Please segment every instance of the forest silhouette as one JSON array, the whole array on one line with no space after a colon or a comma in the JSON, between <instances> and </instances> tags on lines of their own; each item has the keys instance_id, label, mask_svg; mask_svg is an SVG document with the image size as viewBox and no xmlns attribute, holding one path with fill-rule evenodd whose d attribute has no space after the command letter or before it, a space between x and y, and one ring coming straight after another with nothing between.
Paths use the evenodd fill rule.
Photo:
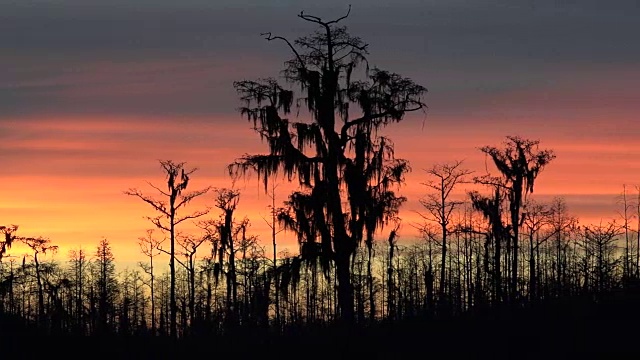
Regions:
<instances>
[{"instance_id":1,"label":"forest silhouette","mask_svg":"<svg viewBox=\"0 0 640 360\"><path fill-rule=\"evenodd\" d=\"M94 250L80 249L71 251L66 262L42 261L43 256L58 249L48 237L24 237L17 225L0 226L4 236L0 243L0 351L38 352L30 345L36 335L59 340L61 354L71 354L79 343L99 346L104 355L137 358L214 354L339 357L354 354L371 357L404 354L461 354L507 358L634 350L630 326L636 326L640 293L640 187L622 190L619 221L581 225L561 197L544 204L533 199L534 184L556 157L552 150L541 148L541 141L507 135L503 143L479 147L478 156L486 156L492 166L486 174L467 169L462 161L435 164L424 172L425 196L420 200L422 224L414 224L422 239L412 244L399 244L404 177L411 170L409 160L395 157L393 140L384 136L384 129L402 121L409 113L427 111L426 88L396 73L369 66L367 44L342 25L350 13L329 21L303 12L297 16L317 30L293 41L267 32L262 36L290 54L280 77L234 82L241 105L239 111L268 149L264 154L243 154L228 167L230 181L256 173L271 201L268 222L272 239L260 239L251 233L250 222L262 220L242 217L241 192L233 187L192 189L189 180L199 174L185 162L159 161L166 183L122 191L125 196L148 205L149 230L139 238L140 260L138 268L119 272L108 238L100 240ZM275 201L275 178L283 175L298 188L281 205ZM277 237L284 231L295 234L300 247L297 255L280 251ZM192 208L191 200L213 192L216 201L208 208ZM11 245L24 244L31 254L21 259L11 256ZM187 220L196 224L200 234L185 234L179 230ZM463 199L453 195L463 184L473 186ZM157 269L169 256L169 270Z\"/></svg>"}]
</instances>

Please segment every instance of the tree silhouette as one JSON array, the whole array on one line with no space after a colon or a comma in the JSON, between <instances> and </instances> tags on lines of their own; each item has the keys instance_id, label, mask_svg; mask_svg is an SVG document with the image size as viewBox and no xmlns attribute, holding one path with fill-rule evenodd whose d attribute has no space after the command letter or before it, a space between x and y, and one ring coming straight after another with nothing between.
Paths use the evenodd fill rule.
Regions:
<instances>
[{"instance_id":1,"label":"tree silhouette","mask_svg":"<svg viewBox=\"0 0 640 360\"><path fill-rule=\"evenodd\" d=\"M0 262L3 257L10 248L16 236L15 234L19 226L15 225L6 226L2 225L4 226L0 226L0 234L4 235L4 238L0 238Z\"/></svg>"},{"instance_id":2,"label":"tree silhouette","mask_svg":"<svg viewBox=\"0 0 640 360\"><path fill-rule=\"evenodd\" d=\"M637 196L635 206L635 216L637 221L636 228L636 257L635 261L637 269L636 276L638 278L640 278L640 186L636 186L635 188L637 192Z\"/></svg>"},{"instance_id":3,"label":"tree silhouette","mask_svg":"<svg viewBox=\"0 0 640 360\"><path fill-rule=\"evenodd\" d=\"M153 207L161 215L154 217L147 217L156 227L170 234L170 293L170 334L172 338L177 338L177 309L175 293L175 258L176 226L187 220L200 217L208 213L208 209L194 212L188 215L178 216L178 211L185 206L192 200L207 193L211 189L210 187L190 192L184 192L188 186L190 175L196 171L196 168L185 171L184 162L180 163L175 163L170 160L160 161L161 167L166 174L168 191L163 190L150 183L147 183L160 193L165 198L162 200L158 200L143 194L139 189L130 189L123 192L127 195L134 196L139 198Z\"/></svg>"},{"instance_id":4,"label":"tree silhouette","mask_svg":"<svg viewBox=\"0 0 640 360\"><path fill-rule=\"evenodd\" d=\"M488 264L489 260L488 247L490 240L493 240L494 249L493 264L493 268L490 273L492 280L493 293L494 303L499 305L503 299L501 258L502 254L502 243L508 235L508 228L504 223L502 217L502 210L504 195L504 190L500 179L490 178L475 179L475 181L492 187L493 192L492 196L486 196L482 195L477 191L471 191L469 195L474 209L480 212L489 225L485 255L485 270L489 273Z\"/></svg>"},{"instance_id":5,"label":"tree silhouette","mask_svg":"<svg viewBox=\"0 0 640 360\"><path fill-rule=\"evenodd\" d=\"M195 285L196 281L195 277L196 273L196 255L198 248L209 238L205 237L196 237L186 235L188 236L179 236L177 239L179 244L183 250L182 254L185 258L185 262L176 259L185 269L187 271L189 287L188 288L188 303L190 324L195 323Z\"/></svg>"},{"instance_id":6,"label":"tree silhouette","mask_svg":"<svg viewBox=\"0 0 640 360\"><path fill-rule=\"evenodd\" d=\"M529 295L531 303L537 299L536 252L540 246L550 239L555 236L555 232L549 232L541 237L540 232L543 227L551 225L553 212L547 205L537 203L529 199L526 204L527 212L522 214L523 218L523 226L529 241Z\"/></svg>"},{"instance_id":7,"label":"tree silhouette","mask_svg":"<svg viewBox=\"0 0 640 360\"><path fill-rule=\"evenodd\" d=\"M422 98L427 89L397 74L375 68L365 72L363 80L353 81L354 71L366 62L367 46L360 38L350 35L345 27L338 24L350 14L329 21L301 12L297 17L318 26L318 30L309 35L298 38L293 44L285 38L267 33L265 39L283 41L292 52L293 58L286 62L284 73L286 82L298 86L306 93L295 100L293 91L285 89L274 79L235 82L234 86L245 105L239 112L253 123L254 129L269 146L269 154L245 155L230 166L230 173L236 174L254 171L262 178L267 192L269 179L281 172L286 174L291 181L295 175L302 190L289 195L290 216L281 218L287 229L297 233L302 247L317 243L322 266L327 270L330 262L335 263L338 281L338 300L341 318L348 323L354 319L354 300L350 277L350 260L364 238L364 232L373 234L396 211L403 199L395 195L391 187L403 181L403 176L409 169L407 161L394 158L394 144L378 132L388 125L401 121L406 113L426 108ZM309 120L296 122L285 118L291 111L294 100L299 111L303 103L310 115Z\"/></svg>"},{"instance_id":8,"label":"tree silhouette","mask_svg":"<svg viewBox=\"0 0 640 360\"><path fill-rule=\"evenodd\" d=\"M421 205L431 214L432 219L422 214L420 215L427 220L434 220L440 225L442 233L442 246L440 270L440 278L439 299L441 302L444 298L446 273L445 272L447 249L447 237L452 214L456 208L464 203L463 201L450 199L451 193L458 184L465 181L465 177L472 172L462 168L462 161L458 161L448 164L441 164L435 165L426 170L431 179L422 184L436 192L429 194L420 200Z\"/></svg>"},{"instance_id":9,"label":"tree silhouette","mask_svg":"<svg viewBox=\"0 0 640 360\"><path fill-rule=\"evenodd\" d=\"M513 243L510 289L510 297L513 301L517 297L518 277L519 230L521 226L521 209L528 193L533 193L535 180L540 172L555 156L551 150L538 150L539 141L524 139L517 136L507 136L503 149L486 145L479 150L491 157L495 165L501 174L504 182L503 184L507 191L507 198L509 203L510 223L510 235L507 239L507 250Z\"/></svg>"},{"instance_id":10,"label":"tree silhouette","mask_svg":"<svg viewBox=\"0 0 640 360\"><path fill-rule=\"evenodd\" d=\"M69 259L72 275L72 283L74 287L75 304L75 308L73 312L75 312L76 331L80 334L85 335L85 321L84 298L85 297L84 290L88 261L86 251L81 248L77 250L71 250L69 253Z\"/></svg>"},{"instance_id":11,"label":"tree silhouette","mask_svg":"<svg viewBox=\"0 0 640 360\"><path fill-rule=\"evenodd\" d=\"M578 219L569 214L568 207L565 200L560 197L556 197L552 201L549 207L550 216L549 223L553 241L552 252L554 252L556 260L555 263L556 267L555 271L556 275L555 283L553 284L556 294L564 294L568 293L569 287L567 280L569 270L568 268L567 249L569 246L569 235L578 232Z\"/></svg>"},{"instance_id":12,"label":"tree silhouette","mask_svg":"<svg viewBox=\"0 0 640 360\"><path fill-rule=\"evenodd\" d=\"M623 209L622 212L618 211L619 216L622 218L625 238L625 244L624 248L625 254L623 262L623 276L626 282L631 274L630 265L632 258L630 247L630 216L630 211L634 206L628 201L626 184L623 184L623 190L618 200Z\"/></svg>"},{"instance_id":13,"label":"tree silhouette","mask_svg":"<svg viewBox=\"0 0 640 360\"><path fill-rule=\"evenodd\" d=\"M272 254L272 272L274 279L275 289L274 293L275 301L274 306L275 308L276 324L280 324L280 305L279 274L277 270L277 240L276 236L285 229L277 229L278 226L277 221L278 214L284 210L276 207L276 197L275 190L277 186L273 181L271 188L271 194L268 195L272 202L269 206L271 218L271 222L263 217L263 219L271 231L273 253Z\"/></svg>"},{"instance_id":14,"label":"tree silhouette","mask_svg":"<svg viewBox=\"0 0 640 360\"><path fill-rule=\"evenodd\" d=\"M593 258L593 263L587 262L586 271L591 272L591 276L586 277L592 279L592 283L590 284L595 292L602 293L606 290L610 290L614 285L614 275L617 265L622 261L614 255L618 246L615 241L619 235L623 234L622 226L613 221L605 224L601 223L583 227L584 233L584 240L581 245L582 245L588 257Z\"/></svg>"},{"instance_id":15,"label":"tree silhouette","mask_svg":"<svg viewBox=\"0 0 640 360\"><path fill-rule=\"evenodd\" d=\"M51 245L51 239L40 237L35 238L31 237L22 237L18 239L33 251L33 256L35 267L35 274L37 283L38 305L38 322L41 326L44 319L45 312L44 291L41 268L41 264L38 258L38 254L45 254L48 252L56 252L59 246Z\"/></svg>"},{"instance_id":16,"label":"tree silhouette","mask_svg":"<svg viewBox=\"0 0 640 360\"><path fill-rule=\"evenodd\" d=\"M145 256L149 258L149 263L147 264L140 262L139 265L150 278L148 285L150 289L151 315L151 331L154 336L157 329L156 324L156 313L155 290L154 259L162 251L158 249L164 240L158 240L153 237L154 229L147 229L147 237L139 237L138 242L141 251Z\"/></svg>"},{"instance_id":17,"label":"tree silhouette","mask_svg":"<svg viewBox=\"0 0 640 360\"><path fill-rule=\"evenodd\" d=\"M118 283L116 278L115 259L108 239L102 238L97 247L95 255L95 265L97 272L97 276L95 280L98 293L98 322L97 327L98 333L104 333L116 330L116 324L111 321L116 309L114 304L118 287Z\"/></svg>"},{"instance_id":18,"label":"tree silhouette","mask_svg":"<svg viewBox=\"0 0 640 360\"><path fill-rule=\"evenodd\" d=\"M240 191L233 189L222 188L216 190L215 207L222 211L219 221L206 221L201 223L201 227L208 232L208 238L212 244L212 253L211 257L214 263L214 276L217 284L220 275L224 274L226 278L226 304L228 313L225 319L228 325L234 325L237 318L238 310L237 276L235 260L236 253L238 249L234 237L241 228L237 226L234 221L234 213L238 205L240 198Z\"/></svg>"}]
</instances>

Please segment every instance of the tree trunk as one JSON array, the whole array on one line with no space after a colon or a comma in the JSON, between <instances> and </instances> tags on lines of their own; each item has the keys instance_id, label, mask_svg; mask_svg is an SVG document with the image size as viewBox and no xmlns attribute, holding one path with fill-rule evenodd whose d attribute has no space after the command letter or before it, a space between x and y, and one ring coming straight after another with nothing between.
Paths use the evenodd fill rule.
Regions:
<instances>
[{"instance_id":1,"label":"tree trunk","mask_svg":"<svg viewBox=\"0 0 640 360\"><path fill-rule=\"evenodd\" d=\"M354 311L353 306L354 302L352 286L350 276L350 265L349 256L336 256L336 268L338 284L337 288L338 294L338 304L340 312L340 318L344 324L351 324L354 320Z\"/></svg>"},{"instance_id":2,"label":"tree trunk","mask_svg":"<svg viewBox=\"0 0 640 360\"><path fill-rule=\"evenodd\" d=\"M502 287L501 264L501 240L498 234L497 236L494 236L495 245L494 268L494 291L496 299L496 303L499 304L502 302Z\"/></svg>"},{"instance_id":3,"label":"tree trunk","mask_svg":"<svg viewBox=\"0 0 640 360\"><path fill-rule=\"evenodd\" d=\"M175 211L172 200L171 206L170 227L170 336L173 340L177 338L177 309L175 289L176 284L175 273L175 222Z\"/></svg>"},{"instance_id":4,"label":"tree trunk","mask_svg":"<svg viewBox=\"0 0 640 360\"><path fill-rule=\"evenodd\" d=\"M446 202L445 191L446 187L444 181L444 176L441 179L441 199L440 216L442 232L442 250L441 259L440 274L439 301L440 305L443 305L446 285L445 278L446 280L445 266L447 250L447 225L446 221L447 217L446 212Z\"/></svg>"},{"instance_id":5,"label":"tree trunk","mask_svg":"<svg viewBox=\"0 0 640 360\"><path fill-rule=\"evenodd\" d=\"M190 292L189 305L189 311L190 327L192 328L194 324L195 320L195 266L192 254L189 260L190 264L189 273Z\"/></svg>"},{"instance_id":6,"label":"tree trunk","mask_svg":"<svg viewBox=\"0 0 640 360\"><path fill-rule=\"evenodd\" d=\"M45 313L44 300L43 288L42 281L40 274L39 261L38 262L37 251L34 255L35 269L37 283L38 289L38 325L39 327L43 325L44 313Z\"/></svg>"},{"instance_id":7,"label":"tree trunk","mask_svg":"<svg viewBox=\"0 0 640 360\"><path fill-rule=\"evenodd\" d=\"M276 325L279 330L280 322L280 293L279 275L277 269L277 253L276 230L276 223L275 200L275 189L272 193L272 221L271 225L272 233L273 259L273 275L274 273L275 301L274 305L275 307Z\"/></svg>"},{"instance_id":8,"label":"tree trunk","mask_svg":"<svg viewBox=\"0 0 640 360\"><path fill-rule=\"evenodd\" d=\"M536 281L535 256L533 240L533 233L530 233L529 236L529 278L530 276L529 284L530 282L529 297L531 302L534 302L536 299L537 286Z\"/></svg>"},{"instance_id":9,"label":"tree trunk","mask_svg":"<svg viewBox=\"0 0 640 360\"><path fill-rule=\"evenodd\" d=\"M231 231L229 231L229 238L230 236L229 244L230 248L229 263L229 284L231 292L231 300L230 309L232 313L234 323L237 318L238 309L237 308L237 283L236 276L235 255L234 244L231 238Z\"/></svg>"},{"instance_id":10,"label":"tree trunk","mask_svg":"<svg viewBox=\"0 0 640 360\"><path fill-rule=\"evenodd\" d=\"M154 277L153 266L153 256L150 256L150 267L151 285L150 283L151 292L150 297L151 295L151 317L152 335L154 336L156 335L156 331L155 300Z\"/></svg>"},{"instance_id":11,"label":"tree trunk","mask_svg":"<svg viewBox=\"0 0 640 360\"><path fill-rule=\"evenodd\" d=\"M369 293L369 318L372 323L375 319L376 309L375 309L374 286L372 270L372 246L368 246L368 250L367 273L367 282Z\"/></svg>"}]
</instances>

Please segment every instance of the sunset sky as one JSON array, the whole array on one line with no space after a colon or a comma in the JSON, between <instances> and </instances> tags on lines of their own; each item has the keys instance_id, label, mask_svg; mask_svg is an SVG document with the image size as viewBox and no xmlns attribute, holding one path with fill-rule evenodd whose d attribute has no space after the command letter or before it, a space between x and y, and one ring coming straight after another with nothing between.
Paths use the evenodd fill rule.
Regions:
<instances>
[{"instance_id":1,"label":"sunset sky","mask_svg":"<svg viewBox=\"0 0 640 360\"><path fill-rule=\"evenodd\" d=\"M241 105L231 84L236 80L276 76L290 55L283 43L265 41L259 34L267 31L293 39L316 29L295 16L301 11L329 19L346 13L347 1L178 0L22 0L0 2L0 225L19 224L21 236L47 236L61 248L56 258L65 260L69 249L80 246L92 252L102 236L110 239L118 260L127 263L140 259L136 239L152 226L143 216L153 215L150 206L122 193L133 186L153 195L145 180L164 187L158 159L171 159L198 168L189 187L195 190L206 186L231 187L225 166L244 153L264 152L266 147L235 110ZM423 170L438 162L465 161L464 166L481 174L493 168L477 147L501 144L506 134L541 140L541 147L553 149L558 156L541 174L533 194L541 201L564 195L571 211L585 223L616 218L616 199L625 183L631 189L640 183L640 45L640 9L636 0L596 1L572 1L352 0L352 13L344 25L369 44L369 64L399 73L428 88L428 113L412 114L386 132L396 143L396 156L408 159L413 169L401 193L410 199L400 214L405 224L400 235L404 242L416 237L416 232L409 224L417 220L418 199L425 194ZM242 191L238 217L249 216L253 222L252 231L268 241L267 227L261 216L267 215L269 201L255 176L234 184ZM286 234L281 237L282 245L296 251L294 235ZM213 193L186 209L196 210L212 203ZM277 200L284 201L286 187L282 184Z\"/></svg>"}]
</instances>

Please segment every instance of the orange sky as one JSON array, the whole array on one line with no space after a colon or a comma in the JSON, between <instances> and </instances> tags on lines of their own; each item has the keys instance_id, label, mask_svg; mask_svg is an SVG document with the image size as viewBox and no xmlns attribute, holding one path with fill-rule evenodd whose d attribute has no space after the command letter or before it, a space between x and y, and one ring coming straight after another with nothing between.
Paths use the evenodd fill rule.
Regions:
<instances>
[{"instance_id":1,"label":"orange sky","mask_svg":"<svg viewBox=\"0 0 640 360\"><path fill-rule=\"evenodd\" d=\"M141 259L135 240L153 226L143 217L154 214L148 205L121 192L135 186L150 195L155 193L144 181L162 186L164 180L157 159L170 159L200 168L192 177L191 190L209 186L230 187L232 183L226 172L226 165L245 152L259 152L265 149L243 119L213 119L209 122L187 117L158 121L158 126L152 125L154 118L92 117L70 117L64 118L33 119L1 147L14 150L13 156L4 158L6 171L0 176L3 186L0 190L0 217L7 223L19 224L21 235L50 237L60 248L57 258L64 259L69 249L80 246L92 252L101 236L110 239L118 260L129 264ZM633 185L640 168L640 146L629 139L602 139L597 135L607 127L599 127L596 132L580 131L581 139L571 139L572 130L564 131L560 122L555 132L542 137L542 147L554 149L558 157L540 175L535 191L536 198L545 201L556 195L566 196L571 212L587 222L616 218L616 196L622 189L622 184ZM409 224L420 220L415 212L420 210L418 199L426 193L421 183L426 179L422 170L437 162L464 160L466 167L480 173L484 171L486 158L476 149L483 145L499 145L505 134L520 134L540 139L543 130L534 125L492 126L488 120L480 127L461 127L454 129L447 124L462 120L431 117L425 119L421 116L413 116L385 132L396 142L397 156L410 160L413 170L401 192L410 199L400 213L405 225L401 233L402 239L408 241L416 236L416 231ZM248 216L252 221L252 232L269 241L268 228L260 216L267 216L270 200L262 191L262 184L254 176L235 185L242 193L238 216ZM213 193L191 204L187 209L195 210L212 204ZM282 233L281 245L295 251L295 237L291 234ZM277 194L279 202L285 198L285 183ZM187 223L185 230L195 228ZM494 171L491 163L487 163L490 171Z\"/></svg>"}]
</instances>

